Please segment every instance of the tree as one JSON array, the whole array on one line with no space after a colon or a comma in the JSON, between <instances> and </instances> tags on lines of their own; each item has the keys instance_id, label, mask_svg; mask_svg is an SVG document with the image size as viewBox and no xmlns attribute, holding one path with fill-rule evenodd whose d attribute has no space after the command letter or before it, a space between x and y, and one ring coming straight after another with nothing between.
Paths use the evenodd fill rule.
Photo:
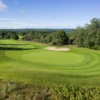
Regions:
<instances>
[{"instance_id":1,"label":"tree","mask_svg":"<svg viewBox=\"0 0 100 100\"><path fill-rule=\"evenodd\" d=\"M50 34L51 35L47 35L45 40L47 44L48 43L51 43L52 41L52 35Z\"/></svg>"},{"instance_id":2,"label":"tree","mask_svg":"<svg viewBox=\"0 0 100 100\"><path fill-rule=\"evenodd\" d=\"M55 36L55 41L57 45L61 45L68 44L68 37L64 31L63 30L59 30L59 32L58 30Z\"/></svg>"},{"instance_id":3,"label":"tree","mask_svg":"<svg viewBox=\"0 0 100 100\"><path fill-rule=\"evenodd\" d=\"M20 39L19 38L19 36L15 34L11 34L11 37L9 38L16 40Z\"/></svg>"},{"instance_id":4,"label":"tree","mask_svg":"<svg viewBox=\"0 0 100 100\"><path fill-rule=\"evenodd\" d=\"M19 36L18 35L14 35L14 40L18 40L19 38Z\"/></svg>"},{"instance_id":5,"label":"tree","mask_svg":"<svg viewBox=\"0 0 100 100\"><path fill-rule=\"evenodd\" d=\"M85 27L81 27L83 28L79 27L73 32L76 32L76 37L74 39L74 43L78 45L78 46L91 48L94 49L100 49L100 19L96 18L93 18L90 22L90 24L86 24Z\"/></svg>"},{"instance_id":6,"label":"tree","mask_svg":"<svg viewBox=\"0 0 100 100\"><path fill-rule=\"evenodd\" d=\"M77 35L76 36L74 43L78 45L79 47L83 47L84 45L83 40L84 42L84 34L85 36L84 32L84 28L80 27L77 27L76 31L75 31Z\"/></svg>"},{"instance_id":7,"label":"tree","mask_svg":"<svg viewBox=\"0 0 100 100\"><path fill-rule=\"evenodd\" d=\"M96 33L97 31L100 26L100 19L96 18L94 18L89 22L91 23L90 26L91 30L95 31Z\"/></svg>"}]
</instances>

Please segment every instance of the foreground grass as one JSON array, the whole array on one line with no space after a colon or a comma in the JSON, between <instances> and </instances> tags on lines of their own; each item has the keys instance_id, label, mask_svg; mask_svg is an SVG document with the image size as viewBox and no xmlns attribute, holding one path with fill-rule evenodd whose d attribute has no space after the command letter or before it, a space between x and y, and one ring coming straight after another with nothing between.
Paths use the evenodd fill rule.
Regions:
<instances>
[{"instance_id":1,"label":"foreground grass","mask_svg":"<svg viewBox=\"0 0 100 100\"><path fill-rule=\"evenodd\" d=\"M64 85L57 87L58 86L48 87L39 87L27 85L23 85L19 83L9 82L0 81L0 100L100 100L100 87L86 87L82 86L84 87L74 86L62 86Z\"/></svg>"},{"instance_id":2,"label":"foreground grass","mask_svg":"<svg viewBox=\"0 0 100 100\"><path fill-rule=\"evenodd\" d=\"M32 85L37 86L49 86L51 87L55 85L57 86L61 85L84 86L100 86L100 51L97 51L88 49L80 48L69 46L71 49L70 51L66 52L58 52L45 50L46 45L35 43L22 41L8 40L0 40L0 79L12 81L17 82L23 82L23 83Z\"/></svg>"}]
</instances>

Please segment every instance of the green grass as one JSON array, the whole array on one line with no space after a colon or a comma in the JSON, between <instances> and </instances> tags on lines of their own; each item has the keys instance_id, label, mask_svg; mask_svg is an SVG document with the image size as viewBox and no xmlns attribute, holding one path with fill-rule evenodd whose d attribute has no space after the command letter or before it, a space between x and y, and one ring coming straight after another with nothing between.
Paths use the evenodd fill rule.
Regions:
<instances>
[{"instance_id":1,"label":"green grass","mask_svg":"<svg viewBox=\"0 0 100 100\"><path fill-rule=\"evenodd\" d=\"M0 79L13 81L18 82L23 82L27 84L35 85L40 86L44 86L63 85L84 85L89 86L96 85L100 85L100 51L92 50L84 48L78 48L74 46L68 46L71 50L67 52L61 52L45 50L44 48L48 46L46 45L37 43L21 41L11 40L0 40Z\"/></svg>"}]
</instances>

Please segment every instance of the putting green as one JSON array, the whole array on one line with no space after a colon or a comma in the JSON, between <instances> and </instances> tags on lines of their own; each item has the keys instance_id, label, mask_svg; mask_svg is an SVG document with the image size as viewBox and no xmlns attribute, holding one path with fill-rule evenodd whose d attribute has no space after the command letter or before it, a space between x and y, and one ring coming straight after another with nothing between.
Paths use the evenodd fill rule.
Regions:
<instances>
[{"instance_id":1,"label":"putting green","mask_svg":"<svg viewBox=\"0 0 100 100\"><path fill-rule=\"evenodd\" d=\"M76 85L100 85L100 51L92 50L84 48L80 48L71 46L69 46L70 50L65 52L53 51L45 50L44 48L48 47L47 45L29 42L22 41L6 40L0 40L0 79L10 80L13 81L22 82L30 84L39 85L51 85L55 84L62 85L60 84L69 85L69 84Z\"/></svg>"},{"instance_id":2,"label":"putting green","mask_svg":"<svg viewBox=\"0 0 100 100\"><path fill-rule=\"evenodd\" d=\"M85 57L82 55L77 54L69 52L56 52L50 51L52 52L48 51L44 51L44 53L42 50L41 52L35 53L31 53L23 55L22 58L26 60L36 62L50 64L61 64L59 65L66 64L76 64L81 62L84 61ZM80 60L77 60L78 59Z\"/></svg>"}]
</instances>

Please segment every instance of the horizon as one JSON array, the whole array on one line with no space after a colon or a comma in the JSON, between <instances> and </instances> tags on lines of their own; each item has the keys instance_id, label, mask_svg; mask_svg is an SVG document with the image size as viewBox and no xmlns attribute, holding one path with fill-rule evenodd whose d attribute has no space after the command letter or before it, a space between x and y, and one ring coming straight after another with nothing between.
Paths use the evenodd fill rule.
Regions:
<instances>
[{"instance_id":1,"label":"horizon","mask_svg":"<svg viewBox=\"0 0 100 100\"><path fill-rule=\"evenodd\" d=\"M0 28L0 30L68 30L75 29L77 28Z\"/></svg>"},{"instance_id":2,"label":"horizon","mask_svg":"<svg viewBox=\"0 0 100 100\"><path fill-rule=\"evenodd\" d=\"M22 0L0 0L0 29L40 29L74 29L79 26L83 26L82 27L87 23L89 24L91 19L94 18L100 18L100 14L98 13L100 8L100 0L74 0L76 1L70 0L34 0L30 0L26 1Z\"/></svg>"}]
</instances>

